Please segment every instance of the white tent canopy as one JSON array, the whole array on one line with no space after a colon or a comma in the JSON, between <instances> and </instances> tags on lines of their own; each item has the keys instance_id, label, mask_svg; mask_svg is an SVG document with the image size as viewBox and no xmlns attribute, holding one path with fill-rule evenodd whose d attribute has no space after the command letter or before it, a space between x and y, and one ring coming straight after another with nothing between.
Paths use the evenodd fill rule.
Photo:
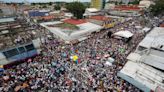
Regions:
<instances>
[{"instance_id":1,"label":"white tent canopy","mask_svg":"<svg viewBox=\"0 0 164 92\"><path fill-rule=\"evenodd\" d=\"M120 31L113 34L113 35L122 37L127 38L129 38L133 36L133 34L131 32L127 31Z\"/></svg>"}]
</instances>

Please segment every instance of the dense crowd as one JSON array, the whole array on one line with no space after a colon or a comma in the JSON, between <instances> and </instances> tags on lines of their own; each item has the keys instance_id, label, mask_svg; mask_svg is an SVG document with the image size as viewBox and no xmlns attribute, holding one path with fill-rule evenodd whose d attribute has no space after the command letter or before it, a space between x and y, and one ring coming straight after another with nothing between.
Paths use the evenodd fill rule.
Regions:
<instances>
[{"instance_id":1,"label":"dense crowd","mask_svg":"<svg viewBox=\"0 0 164 92\"><path fill-rule=\"evenodd\" d=\"M141 24L135 18L119 24L113 28L95 33L91 34L88 39L85 40L78 43L72 44L67 44L62 41L56 39L50 40L46 39L42 46L41 45L42 50L40 55L39 55L34 58L28 59L28 61L19 65L13 67L4 71L4 75L0 79L0 91L3 92L15 92L13 91L20 92L59 92L139 92L141 91L129 83L122 79L117 76L117 72L120 71L125 64L127 60L126 58L129 53L134 50L137 45L143 38L145 34L138 31L135 27ZM132 39L129 42L125 42L119 39L111 38L107 35L109 31L114 33L121 30L126 30L130 31L134 34ZM79 57L78 64L75 63L69 58L74 55L76 55ZM112 58L116 61L111 65L107 65L106 62L110 56Z\"/></svg>"}]
</instances>

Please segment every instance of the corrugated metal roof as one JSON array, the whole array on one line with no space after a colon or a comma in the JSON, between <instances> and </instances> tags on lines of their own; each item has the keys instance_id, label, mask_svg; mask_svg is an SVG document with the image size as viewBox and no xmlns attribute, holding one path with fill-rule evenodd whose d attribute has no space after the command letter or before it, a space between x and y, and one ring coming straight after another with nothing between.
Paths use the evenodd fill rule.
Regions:
<instances>
[{"instance_id":1,"label":"corrugated metal roof","mask_svg":"<svg viewBox=\"0 0 164 92\"><path fill-rule=\"evenodd\" d=\"M164 45L164 28L162 27L156 27L148 34L147 35L139 44L141 46L149 48L152 47L164 50L164 46L163 48L158 48L162 45Z\"/></svg>"},{"instance_id":2,"label":"corrugated metal roof","mask_svg":"<svg viewBox=\"0 0 164 92\"><path fill-rule=\"evenodd\" d=\"M0 21L0 23L9 22L11 22L15 21L14 18L1 18Z\"/></svg>"}]
</instances>

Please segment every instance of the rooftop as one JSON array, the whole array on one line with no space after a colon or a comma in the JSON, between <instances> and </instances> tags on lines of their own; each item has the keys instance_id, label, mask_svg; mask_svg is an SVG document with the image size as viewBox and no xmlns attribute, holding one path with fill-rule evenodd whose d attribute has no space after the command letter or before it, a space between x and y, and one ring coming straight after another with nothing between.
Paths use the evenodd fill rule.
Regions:
<instances>
[{"instance_id":1,"label":"rooftop","mask_svg":"<svg viewBox=\"0 0 164 92\"><path fill-rule=\"evenodd\" d=\"M91 16L90 19L93 19L103 21L110 19L110 18L104 16L100 16L98 15L96 16Z\"/></svg>"},{"instance_id":2,"label":"rooftop","mask_svg":"<svg viewBox=\"0 0 164 92\"><path fill-rule=\"evenodd\" d=\"M128 61L120 72L119 76L126 80L130 83L131 83L142 90L143 91L148 92L148 90L156 90L157 87L164 88L163 77L164 79L164 72L163 74L164 68L164 46L163 48L164 42L164 28L160 27L155 27L155 28L151 30L151 32L147 34L145 38L140 42L138 47L136 51L134 53L130 53L128 57L127 56ZM138 49L141 48L142 46L142 49Z\"/></svg>"},{"instance_id":3,"label":"rooftop","mask_svg":"<svg viewBox=\"0 0 164 92\"><path fill-rule=\"evenodd\" d=\"M0 23L9 22L14 22L16 20L13 18L0 18Z\"/></svg>"},{"instance_id":4,"label":"rooftop","mask_svg":"<svg viewBox=\"0 0 164 92\"><path fill-rule=\"evenodd\" d=\"M86 22L86 21L75 21L75 20L73 20L73 23L72 23L72 19L71 20L69 20L69 22L68 22L68 19L67 22L64 21L64 22L61 21L54 21L54 22L45 22L45 23L40 23L41 26L45 27L47 29L58 37L66 41L78 40L78 39L86 37L88 35L91 33L96 31L100 31L100 30L102 27L98 25L89 22ZM78 28L70 29L70 28L63 28L63 26L61 27L61 26L58 26L64 23L68 23L69 25L64 25L64 27L70 26L71 23L73 24L71 26L74 25L74 27L77 27ZM51 26L52 24L53 26ZM71 21L71 23L70 22ZM75 23L74 22L75 22Z\"/></svg>"},{"instance_id":5,"label":"rooftop","mask_svg":"<svg viewBox=\"0 0 164 92\"><path fill-rule=\"evenodd\" d=\"M75 19L67 19L63 21L63 22L71 24L76 25L82 24L88 22L86 20L82 19L77 19L79 20Z\"/></svg>"},{"instance_id":6,"label":"rooftop","mask_svg":"<svg viewBox=\"0 0 164 92\"><path fill-rule=\"evenodd\" d=\"M140 43L139 45L147 48L154 47L152 48L157 48L163 50L164 50L164 47L161 48L159 48L163 45L164 46L164 28L162 27L156 27L148 34L147 35Z\"/></svg>"},{"instance_id":7,"label":"rooftop","mask_svg":"<svg viewBox=\"0 0 164 92\"><path fill-rule=\"evenodd\" d=\"M95 8L87 8L86 10L90 12L97 12L99 11Z\"/></svg>"},{"instance_id":8,"label":"rooftop","mask_svg":"<svg viewBox=\"0 0 164 92\"><path fill-rule=\"evenodd\" d=\"M49 16L42 16L41 19L48 20L54 19L56 17L52 15L47 15Z\"/></svg>"},{"instance_id":9,"label":"rooftop","mask_svg":"<svg viewBox=\"0 0 164 92\"><path fill-rule=\"evenodd\" d=\"M14 22L9 22L1 23L0 28L0 50L3 50L14 47L15 46L27 43L31 41L39 36L37 33L37 30L33 27L28 25L25 20L17 20L19 19L15 20Z\"/></svg>"},{"instance_id":10,"label":"rooftop","mask_svg":"<svg viewBox=\"0 0 164 92\"><path fill-rule=\"evenodd\" d=\"M131 11L129 10L137 11L141 9L137 6L139 5L118 5L117 7L116 5L114 9L117 10L126 10Z\"/></svg>"},{"instance_id":11,"label":"rooftop","mask_svg":"<svg viewBox=\"0 0 164 92\"><path fill-rule=\"evenodd\" d=\"M163 22L160 26L160 27L164 27L164 23Z\"/></svg>"}]
</instances>

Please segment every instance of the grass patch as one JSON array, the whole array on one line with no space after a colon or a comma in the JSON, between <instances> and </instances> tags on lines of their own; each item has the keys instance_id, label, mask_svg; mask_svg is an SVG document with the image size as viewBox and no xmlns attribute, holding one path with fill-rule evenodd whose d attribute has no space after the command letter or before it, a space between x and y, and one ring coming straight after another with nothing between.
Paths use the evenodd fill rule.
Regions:
<instances>
[{"instance_id":1,"label":"grass patch","mask_svg":"<svg viewBox=\"0 0 164 92\"><path fill-rule=\"evenodd\" d=\"M65 29L78 30L80 28L77 26L72 24L64 23L60 23L62 24L50 25L47 26L51 27L60 27L61 29Z\"/></svg>"}]
</instances>

